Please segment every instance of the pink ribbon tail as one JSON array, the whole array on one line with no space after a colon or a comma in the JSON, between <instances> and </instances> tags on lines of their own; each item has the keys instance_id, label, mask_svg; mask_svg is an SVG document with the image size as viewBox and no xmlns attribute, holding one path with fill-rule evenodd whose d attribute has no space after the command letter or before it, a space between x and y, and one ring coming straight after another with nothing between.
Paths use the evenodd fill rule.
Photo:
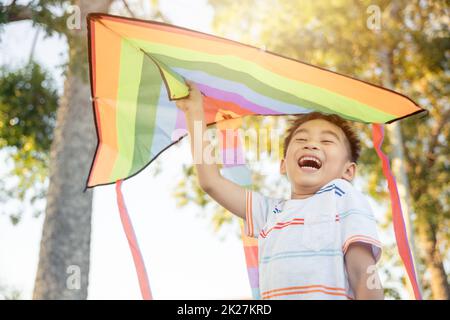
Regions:
<instances>
[{"instance_id":1,"label":"pink ribbon tail","mask_svg":"<svg viewBox=\"0 0 450 320\"><path fill-rule=\"evenodd\" d=\"M117 202L119 210L121 222L127 239L134 262L139 284L142 296L144 300L151 300L153 299L148 278L147 273L140 249L137 240L126 206L124 200L121 190L122 180L118 180L116 183L116 190Z\"/></svg>"},{"instance_id":2,"label":"pink ribbon tail","mask_svg":"<svg viewBox=\"0 0 450 320\"><path fill-rule=\"evenodd\" d=\"M415 270L407 235L399 196L395 178L391 171L388 157L381 151L381 147L384 136L384 126L380 124L372 124L372 137L374 146L379 158L382 162L383 173L387 181L390 194L394 231L399 254L405 267L416 298L418 300L422 300L421 293L417 282Z\"/></svg>"}]
</instances>

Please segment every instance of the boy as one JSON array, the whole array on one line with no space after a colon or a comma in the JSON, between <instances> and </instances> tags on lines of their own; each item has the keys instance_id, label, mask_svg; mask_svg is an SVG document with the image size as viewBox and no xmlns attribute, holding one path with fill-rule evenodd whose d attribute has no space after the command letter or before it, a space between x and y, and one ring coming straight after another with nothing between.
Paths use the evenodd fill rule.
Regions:
<instances>
[{"instance_id":1,"label":"boy","mask_svg":"<svg viewBox=\"0 0 450 320\"><path fill-rule=\"evenodd\" d=\"M260 291L262 299L383 299L384 295L375 266L381 255L381 245L378 239L374 217L369 204L362 194L351 185L356 172L356 163L360 150L359 141L347 122L338 116L313 113L297 117L289 130L284 145L284 155L280 165L280 173L286 175L291 185L291 199L287 200L268 198L259 193L244 188L222 177L216 164L210 164L200 161L196 165L199 183L202 189L226 209L245 220L245 230L248 236L257 237L259 248ZM177 101L177 106L185 112L187 127L191 137L191 149L195 160L210 143L202 139L201 150L195 150L194 125L201 123L201 131L195 133L202 136L206 129L202 96L194 83L188 81L190 96Z\"/></svg>"}]
</instances>

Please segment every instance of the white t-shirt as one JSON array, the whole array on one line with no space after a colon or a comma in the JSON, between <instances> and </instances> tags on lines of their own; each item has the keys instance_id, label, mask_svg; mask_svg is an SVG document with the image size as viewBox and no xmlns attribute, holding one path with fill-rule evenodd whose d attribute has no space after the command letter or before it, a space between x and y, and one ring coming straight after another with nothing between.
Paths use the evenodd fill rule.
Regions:
<instances>
[{"instance_id":1,"label":"white t-shirt","mask_svg":"<svg viewBox=\"0 0 450 320\"><path fill-rule=\"evenodd\" d=\"M285 200L266 197L257 192L247 190L245 229L247 235L258 239L259 278L261 299L354 299L354 295L349 283L344 261L344 256L351 243L360 242L371 244L375 262L381 257L381 244L379 240L374 215L365 196L344 179L334 179L309 198Z\"/></svg>"}]
</instances>

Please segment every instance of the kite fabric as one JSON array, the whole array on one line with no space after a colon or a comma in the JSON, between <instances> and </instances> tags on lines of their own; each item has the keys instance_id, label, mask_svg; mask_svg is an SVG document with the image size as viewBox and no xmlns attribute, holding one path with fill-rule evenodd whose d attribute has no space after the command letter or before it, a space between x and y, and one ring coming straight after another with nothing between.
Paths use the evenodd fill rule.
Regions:
<instances>
[{"instance_id":1,"label":"kite fabric","mask_svg":"<svg viewBox=\"0 0 450 320\"><path fill-rule=\"evenodd\" d=\"M143 296L151 299L150 285L141 283L148 279L136 239L124 204L120 186L123 181L139 173L166 149L187 135L184 113L176 107L175 101L190 95L185 80L190 80L196 84L202 93L206 121L208 125L219 124L226 129L232 121L225 121L251 115L297 115L317 111L327 114L336 114L348 120L372 124L374 145L381 160L390 191L394 225L399 252L405 266L417 300L421 299L406 233L395 180L389 168L389 160L381 151L383 136L383 125L418 113L427 112L407 97L394 91L237 42L160 22L139 20L97 13L92 13L87 16L91 90L98 143L85 188L115 183L121 216L136 266ZM225 163L221 174L247 188L251 185L250 171L245 163L241 142L230 145L221 144L223 159L229 151L238 151L238 156L233 163ZM253 297L258 299L257 264L257 243L243 234L244 248Z\"/></svg>"}]
</instances>

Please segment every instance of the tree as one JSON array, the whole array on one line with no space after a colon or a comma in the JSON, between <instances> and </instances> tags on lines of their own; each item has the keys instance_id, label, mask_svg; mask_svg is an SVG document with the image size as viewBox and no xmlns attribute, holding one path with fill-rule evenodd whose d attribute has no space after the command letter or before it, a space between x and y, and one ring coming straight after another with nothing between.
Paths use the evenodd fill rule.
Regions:
<instances>
[{"instance_id":1,"label":"tree","mask_svg":"<svg viewBox=\"0 0 450 320\"><path fill-rule=\"evenodd\" d=\"M7 22L30 19L35 23L42 25L49 32L57 32L67 36L69 47L69 60L63 95L57 113L56 125L51 146L49 186L47 196L46 212L34 293L34 299L85 299L87 295L89 266L92 195L92 190L82 193L95 147L95 130L92 125L93 121L90 98L90 91L87 79L86 29L85 18L87 13L93 11L107 12L112 0L92 1L46 1L32 2L27 5L19 5L14 1L7 7L2 10L2 19ZM69 29L66 24L67 14L57 15L56 12L71 4L76 5L82 14L78 17L82 25L81 31ZM28 127L34 132L38 129L36 125Z\"/></svg>"},{"instance_id":2,"label":"tree","mask_svg":"<svg viewBox=\"0 0 450 320\"><path fill-rule=\"evenodd\" d=\"M69 47L69 60L67 65L63 96L59 101L56 120L50 110L43 110L38 117L30 117L30 121L24 123L24 129L16 134L33 137L44 123L43 119L49 118L55 122L54 132L42 132L44 139L33 151L38 151L51 160L43 163L44 169L49 171L49 184L46 196L45 218L40 250L39 261L33 299L87 299L89 267L92 199L92 189L83 192L94 152L96 139L89 84L88 80L86 15L90 12L107 12L115 3L118 11L126 9L128 14L134 16L133 9L140 7L140 2L128 7L127 1L99 0L95 1L81 0L41 0L32 1L25 5L13 1L7 6L0 5L0 24L23 20L31 20L36 25L45 29L48 34L57 33L66 37ZM7 93L7 102L4 106L5 114L9 114L17 104L16 90ZM151 16L162 20L164 16L159 10L157 0L152 0ZM40 90L53 99L53 91L44 86ZM10 81L12 88L17 88L19 81ZM23 172L16 172L20 179L24 179ZM29 119L24 117L23 110L19 108L22 119ZM30 180L28 185L33 185L37 180ZM34 94L39 91L30 91L30 98ZM25 87L30 86L29 82L25 81ZM82 28L76 29L79 22ZM48 108L53 100L49 99ZM75 9L69 13L68 8ZM51 131L54 127L45 128ZM10 137L9 144L14 140Z\"/></svg>"},{"instance_id":3,"label":"tree","mask_svg":"<svg viewBox=\"0 0 450 320\"><path fill-rule=\"evenodd\" d=\"M86 74L86 68L80 68L80 56L82 64L86 65L86 46L80 44L86 41L86 15L90 12L107 12L112 0L92 1L83 0L73 3L79 7L81 14L81 31L73 30L68 32L69 48L69 68L64 88L64 92L58 112L56 126L50 156L50 179L47 197L47 203L39 261L33 299L86 299L88 287L92 199L92 190L83 192L84 186L95 147L96 138L91 108L90 89Z\"/></svg>"}]
</instances>

